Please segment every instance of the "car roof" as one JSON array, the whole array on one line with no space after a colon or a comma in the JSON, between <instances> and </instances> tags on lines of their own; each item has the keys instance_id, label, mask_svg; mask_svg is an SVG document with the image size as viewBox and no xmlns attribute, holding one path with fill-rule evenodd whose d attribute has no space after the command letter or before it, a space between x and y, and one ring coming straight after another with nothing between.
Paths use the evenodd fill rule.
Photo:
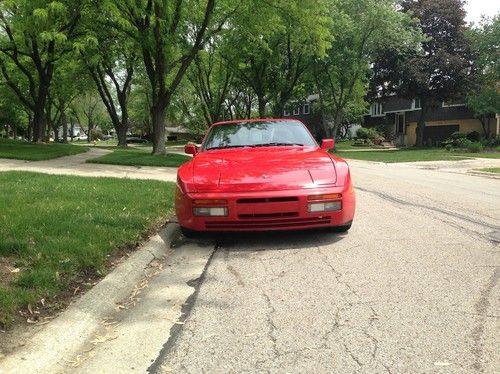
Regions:
<instances>
[{"instance_id":1,"label":"car roof","mask_svg":"<svg viewBox=\"0 0 500 374\"><path fill-rule=\"evenodd\" d=\"M267 121L280 122L280 121L287 122L293 121L301 123L304 123L299 120L294 118L260 118L258 119L249 119L233 120L217 122L212 124L211 126L216 126L226 124L249 123L247 122L263 122Z\"/></svg>"}]
</instances>

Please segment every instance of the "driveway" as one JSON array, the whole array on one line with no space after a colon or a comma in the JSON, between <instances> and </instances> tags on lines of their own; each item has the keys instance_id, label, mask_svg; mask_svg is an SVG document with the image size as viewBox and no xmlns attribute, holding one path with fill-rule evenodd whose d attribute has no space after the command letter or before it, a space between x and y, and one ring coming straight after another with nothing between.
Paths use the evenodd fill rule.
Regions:
<instances>
[{"instance_id":1,"label":"driveway","mask_svg":"<svg viewBox=\"0 0 500 374\"><path fill-rule=\"evenodd\" d=\"M134 166L128 166L86 163L89 159L96 158L111 152L110 150L96 148L92 148L87 152L76 155L61 157L56 159L41 161L30 161L6 159L0 159L0 172L5 171L14 170L38 172L53 174L74 175L90 177L110 177L140 179L149 179L174 182L176 179L177 168L157 167L142 166L138 167Z\"/></svg>"},{"instance_id":2,"label":"driveway","mask_svg":"<svg viewBox=\"0 0 500 374\"><path fill-rule=\"evenodd\" d=\"M322 231L235 235L215 238L215 246L206 241L179 241L172 247L173 255L163 260L158 258L152 275L134 287L133 296L140 290L140 297L101 320L94 315L93 308L83 308L77 303L26 344L26 349L8 361L5 367L31 367L26 372L70 372L233 373L245 372L306 373L500 373L500 288L500 180L425 168L420 165L391 165L353 161L351 165L357 193L358 207L354 225L348 234L334 234ZM92 317L106 325L101 332L76 329ZM92 302L102 306L108 303L113 311L117 306L111 297L102 296L97 286L93 291L99 295ZM78 349L72 353L64 348L65 339L71 340ZM52 369L40 369L42 361L56 361ZM71 335L64 326L75 326ZM105 278L102 285L110 284L110 278Z\"/></svg>"}]
</instances>

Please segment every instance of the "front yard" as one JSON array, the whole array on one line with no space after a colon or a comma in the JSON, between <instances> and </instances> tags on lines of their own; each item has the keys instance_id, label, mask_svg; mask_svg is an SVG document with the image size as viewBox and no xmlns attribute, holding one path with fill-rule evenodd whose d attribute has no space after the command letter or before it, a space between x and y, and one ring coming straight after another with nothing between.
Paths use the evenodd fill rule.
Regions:
<instances>
[{"instance_id":1,"label":"front yard","mask_svg":"<svg viewBox=\"0 0 500 374\"><path fill-rule=\"evenodd\" d=\"M132 148L130 149L115 149L112 153L96 158L88 160L87 163L110 164L118 165L141 166L177 167L190 160L189 156L178 154L154 155L150 154L150 149L138 148Z\"/></svg>"},{"instance_id":2,"label":"front yard","mask_svg":"<svg viewBox=\"0 0 500 374\"><path fill-rule=\"evenodd\" d=\"M174 184L154 181L59 176L25 172L2 172L0 176L0 260L0 326L12 322L20 309L28 307L33 311L43 298L48 305L56 301L55 297L84 276L104 274L107 258L121 249L132 247L161 225L173 214Z\"/></svg>"},{"instance_id":3,"label":"front yard","mask_svg":"<svg viewBox=\"0 0 500 374\"><path fill-rule=\"evenodd\" d=\"M87 151L88 147L77 146L69 144L37 144L16 140L0 139L0 158L15 159L34 161L54 159L59 157L79 154Z\"/></svg>"},{"instance_id":4,"label":"front yard","mask_svg":"<svg viewBox=\"0 0 500 374\"><path fill-rule=\"evenodd\" d=\"M448 151L442 148L407 148L409 149L387 150L361 151L352 151L338 150L333 154L346 159L351 159L373 161L389 163L427 161L454 160L463 160L469 158L489 158L500 159L500 152L496 151L477 153L470 153L454 151Z\"/></svg>"}]
</instances>

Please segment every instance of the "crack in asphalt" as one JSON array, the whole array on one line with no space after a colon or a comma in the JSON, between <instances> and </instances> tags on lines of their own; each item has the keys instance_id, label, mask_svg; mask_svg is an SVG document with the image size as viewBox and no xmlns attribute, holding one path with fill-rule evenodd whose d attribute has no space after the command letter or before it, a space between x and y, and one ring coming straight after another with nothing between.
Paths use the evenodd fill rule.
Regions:
<instances>
[{"instance_id":1,"label":"crack in asphalt","mask_svg":"<svg viewBox=\"0 0 500 374\"><path fill-rule=\"evenodd\" d=\"M275 307L272 305L270 297L262 290L262 295L266 303L268 310L266 314L266 320L268 327L267 337L271 340L273 353L275 357L279 357L280 355L277 345L276 331L277 329L275 324L273 320L273 316L276 311Z\"/></svg>"},{"instance_id":2,"label":"crack in asphalt","mask_svg":"<svg viewBox=\"0 0 500 374\"><path fill-rule=\"evenodd\" d=\"M347 300L345 300L349 308L352 308L354 304L359 305L366 305L372 314L368 321L368 326L360 331L372 342L372 348L370 354L373 362L378 362L390 373L389 367L384 363L380 361L377 357L379 341L366 330L370 327L374 325L373 324L378 318L378 313L371 305L362 302L362 299L355 289L346 281L342 279L342 275L328 260L327 255L323 252L319 246L317 246L317 251L320 255L323 263L330 269L339 284L343 285L358 299L359 303L353 303ZM324 334L322 338L324 347L326 347L330 335L341 327L339 313L337 309L334 326ZM363 366L361 359L356 356L350 349L348 345L345 341L341 341L345 350L349 355L360 367Z\"/></svg>"},{"instance_id":3,"label":"crack in asphalt","mask_svg":"<svg viewBox=\"0 0 500 374\"><path fill-rule=\"evenodd\" d=\"M498 283L500 276L500 268L496 268L490 277L486 287L481 290L480 294L480 298L475 305L476 312L479 316L476 321L476 325L473 330L471 336L473 340L473 344L471 350L475 358L475 362L473 363L472 368L477 371L483 373L484 369L482 365L483 347L482 339L484 332L484 326L486 319L486 314L490 305L489 299L494 288Z\"/></svg>"},{"instance_id":4,"label":"crack in asphalt","mask_svg":"<svg viewBox=\"0 0 500 374\"><path fill-rule=\"evenodd\" d=\"M411 206L428 210L436 212L457 218L467 222L471 223L491 229L495 231L500 231L500 226L493 225L479 219L474 219L462 214L439 208L411 202L400 199L382 192L377 191L359 187L356 187L356 189L367 193L373 194L384 199L400 205ZM481 235L487 237L491 241L490 237L486 235Z\"/></svg>"},{"instance_id":5,"label":"crack in asphalt","mask_svg":"<svg viewBox=\"0 0 500 374\"><path fill-rule=\"evenodd\" d=\"M201 286L205 280L208 269L215 255L219 248L220 247L216 244L206 263L200 276L187 282L188 285L194 288L194 292L187 298L181 309L181 315L176 323L170 329L169 339L165 342L156 359L152 363L147 370L148 373L156 373L161 372L161 366L175 344L180 334L183 329L184 323L188 318L196 302Z\"/></svg>"}]
</instances>

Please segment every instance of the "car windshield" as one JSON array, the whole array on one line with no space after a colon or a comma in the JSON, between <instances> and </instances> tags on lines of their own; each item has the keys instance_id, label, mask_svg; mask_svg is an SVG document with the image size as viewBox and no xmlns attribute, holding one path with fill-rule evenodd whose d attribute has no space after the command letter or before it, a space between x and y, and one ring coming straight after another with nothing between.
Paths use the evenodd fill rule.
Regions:
<instances>
[{"instance_id":1,"label":"car windshield","mask_svg":"<svg viewBox=\"0 0 500 374\"><path fill-rule=\"evenodd\" d=\"M244 122L223 124L214 126L210 129L202 148L204 150L230 148L253 147L278 146L282 147L287 146L318 146L315 141L302 123L298 121L257 121L253 122Z\"/></svg>"}]
</instances>

